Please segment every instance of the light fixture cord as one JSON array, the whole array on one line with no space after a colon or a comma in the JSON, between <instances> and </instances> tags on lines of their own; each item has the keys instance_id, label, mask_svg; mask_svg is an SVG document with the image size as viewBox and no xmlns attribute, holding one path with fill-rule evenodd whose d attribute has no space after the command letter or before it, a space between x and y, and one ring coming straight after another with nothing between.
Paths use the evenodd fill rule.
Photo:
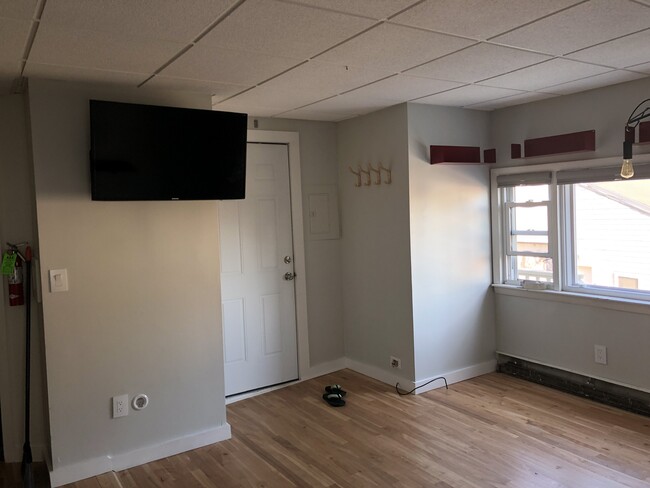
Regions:
<instances>
[{"instance_id":1,"label":"light fixture cord","mask_svg":"<svg viewBox=\"0 0 650 488\"><path fill-rule=\"evenodd\" d=\"M645 103L650 102L650 97L649 99L644 100L637 105L630 115L626 124L626 127L635 128L640 122L645 117L650 115L650 107L646 108L639 114L635 116L636 111Z\"/></svg>"}]
</instances>

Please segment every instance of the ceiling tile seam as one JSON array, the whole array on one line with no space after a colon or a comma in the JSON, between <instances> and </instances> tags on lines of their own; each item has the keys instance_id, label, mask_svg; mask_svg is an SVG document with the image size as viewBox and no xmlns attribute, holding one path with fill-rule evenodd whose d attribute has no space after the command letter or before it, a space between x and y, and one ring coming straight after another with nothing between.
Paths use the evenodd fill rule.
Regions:
<instances>
[{"instance_id":1,"label":"ceiling tile seam","mask_svg":"<svg viewBox=\"0 0 650 488\"><path fill-rule=\"evenodd\" d=\"M396 26L419 31L436 34L449 37L466 40L473 41L476 43L485 41L485 39L457 34L452 33L443 31L405 24L389 20L388 19L385 23Z\"/></svg>"},{"instance_id":2,"label":"ceiling tile seam","mask_svg":"<svg viewBox=\"0 0 650 488\"><path fill-rule=\"evenodd\" d=\"M152 79L197 44L200 40L244 3L247 0L239 0L223 12L209 25L205 28L191 41L168 60L155 70L153 72L150 76L138 85L137 88L141 88L145 84Z\"/></svg>"},{"instance_id":3,"label":"ceiling tile seam","mask_svg":"<svg viewBox=\"0 0 650 488\"><path fill-rule=\"evenodd\" d=\"M473 47L475 47L481 44L480 41L452 52L443 55L413 66L405 69L398 73L404 73L411 70L421 67L425 65L439 60L458 53Z\"/></svg>"},{"instance_id":4,"label":"ceiling tile seam","mask_svg":"<svg viewBox=\"0 0 650 488\"><path fill-rule=\"evenodd\" d=\"M399 76L399 73L394 73L374 81L349 89L342 92L339 95L347 94L359 89L367 87L380 82L394 77Z\"/></svg>"},{"instance_id":5,"label":"ceiling tile seam","mask_svg":"<svg viewBox=\"0 0 650 488\"><path fill-rule=\"evenodd\" d=\"M355 34L331 46L320 52L310 56L307 60L316 60L316 58L344 44L370 31L371 30L376 28L385 23L385 21L377 21L372 25Z\"/></svg>"},{"instance_id":6,"label":"ceiling tile seam","mask_svg":"<svg viewBox=\"0 0 650 488\"><path fill-rule=\"evenodd\" d=\"M578 6L589 2L591 0L582 0L571 5L550 13L538 18L528 22L521 24L518 26L495 35L488 38L487 40L492 40L498 37L512 32L540 21L558 14L569 10L574 8Z\"/></svg>"},{"instance_id":7,"label":"ceiling tile seam","mask_svg":"<svg viewBox=\"0 0 650 488\"><path fill-rule=\"evenodd\" d=\"M557 56L552 59L546 60L516 69L480 80L473 82L475 84L481 84L485 82L493 79L520 71L528 69L532 67L541 65L559 59L564 59L573 63L577 63L604 68L606 68L612 71L616 70L617 68L602 65L564 58L560 56ZM483 86L489 86L488 84Z\"/></svg>"},{"instance_id":8,"label":"ceiling tile seam","mask_svg":"<svg viewBox=\"0 0 650 488\"><path fill-rule=\"evenodd\" d=\"M646 4L647 3L640 2L636 0L631 0L632 2L642 6L650 8L650 5Z\"/></svg>"},{"instance_id":9,"label":"ceiling tile seam","mask_svg":"<svg viewBox=\"0 0 650 488\"><path fill-rule=\"evenodd\" d=\"M339 94L334 94L336 95L329 96L319 100L290 109L276 114L276 116L279 116L285 113L289 112L306 108L317 103L318 103L335 98L339 96Z\"/></svg>"},{"instance_id":10,"label":"ceiling tile seam","mask_svg":"<svg viewBox=\"0 0 650 488\"><path fill-rule=\"evenodd\" d=\"M568 83L576 82L604 74L609 73L616 71L617 70L610 70L608 72L585 76L571 80L560 83L558 83L551 85L545 85L541 87L537 88L533 90L525 90L528 92L549 93L551 92L544 92L544 90L551 88ZM500 86L496 86L487 84L483 84L482 86L493 88L500 88L504 89L504 87ZM505 89L518 90L511 88L505 88Z\"/></svg>"},{"instance_id":11,"label":"ceiling tile seam","mask_svg":"<svg viewBox=\"0 0 650 488\"><path fill-rule=\"evenodd\" d=\"M641 63L636 63L638 64L628 66L624 68L618 68L619 70L628 71L635 73L639 73L648 75L650 76L647 72L639 71L635 70L636 67L646 65L650 63L646 62L643 62Z\"/></svg>"},{"instance_id":12,"label":"ceiling tile seam","mask_svg":"<svg viewBox=\"0 0 650 488\"><path fill-rule=\"evenodd\" d=\"M21 62L20 77L23 77L25 68L33 47L40 24L43 12L45 8L47 0L39 0L35 9L35 13L25 46Z\"/></svg>"},{"instance_id":13,"label":"ceiling tile seam","mask_svg":"<svg viewBox=\"0 0 650 488\"><path fill-rule=\"evenodd\" d=\"M416 7L421 4L426 2L428 0L419 0L410 5L410 6L406 7L399 11L389 16L388 16L386 20L388 21L402 14L407 11Z\"/></svg>"},{"instance_id":14,"label":"ceiling tile seam","mask_svg":"<svg viewBox=\"0 0 650 488\"><path fill-rule=\"evenodd\" d=\"M566 53L563 55L566 56L572 55L582 51L596 47L621 39L647 31L650 31L650 28L645 28L637 31L626 34L616 37L594 44L590 46Z\"/></svg>"},{"instance_id":15,"label":"ceiling tile seam","mask_svg":"<svg viewBox=\"0 0 650 488\"><path fill-rule=\"evenodd\" d=\"M477 102L472 104L466 105L461 105L458 107L463 108L468 108L472 105L476 105L484 103L494 102L523 94L527 93L529 92L521 92L523 93L512 95L507 95L502 97L492 98L489 99L481 102ZM472 109L475 110L477 109Z\"/></svg>"},{"instance_id":16,"label":"ceiling tile seam","mask_svg":"<svg viewBox=\"0 0 650 488\"><path fill-rule=\"evenodd\" d=\"M364 19L366 20L381 21L386 19L379 19L375 17L371 17L366 15L353 13L326 7L322 6L315 5L303 3L299 0L276 0L277 2L301 7L325 12L334 13L347 16Z\"/></svg>"},{"instance_id":17,"label":"ceiling tile seam","mask_svg":"<svg viewBox=\"0 0 650 488\"><path fill-rule=\"evenodd\" d=\"M545 90L568 84L593 78L606 74L615 72L616 71L624 71L615 69L610 71L603 73L596 74L583 77L577 79L551 85L544 86L544 87L537 89L538 92L552 94L552 92L546 92L542 91Z\"/></svg>"},{"instance_id":18,"label":"ceiling tile seam","mask_svg":"<svg viewBox=\"0 0 650 488\"><path fill-rule=\"evenodd\" d=\"M239 8L247 0L239 0L232 5L223 12L213 21L198 34L191 42L191 43L195 45L209 33L218 25L222 22Z\"/></svg>"},{"instance_id":19,"label":"ceiling tile seam","mask_svg":"<svg viewBox=\"0 0 650 488\"><path fill-rule=\"evenodd\" d=\"M255 85L250 87L220 101L219 103L225 102L254 89L264 84L297 68L309 62L309 60L305 60L296 65L285 70L267 79L260 82Z\"/></svg>"}]
</instances>

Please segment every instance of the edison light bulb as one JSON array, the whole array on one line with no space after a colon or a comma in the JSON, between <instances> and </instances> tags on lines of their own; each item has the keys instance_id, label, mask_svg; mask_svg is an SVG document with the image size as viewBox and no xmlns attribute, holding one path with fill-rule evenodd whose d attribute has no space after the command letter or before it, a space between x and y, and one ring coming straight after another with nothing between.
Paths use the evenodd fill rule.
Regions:
<instances>
[{"instance_id":1,"label":"edison light bulb","mask_svg":"<svg viewBox=\"0 0 650 488\"><path fill-rule=\"evenodd\" d=\"M628 179L634 176L634 171L631 159L625 159L624 158L623 163L621 170L621 177Z\"/></svg>"}]
</instances>

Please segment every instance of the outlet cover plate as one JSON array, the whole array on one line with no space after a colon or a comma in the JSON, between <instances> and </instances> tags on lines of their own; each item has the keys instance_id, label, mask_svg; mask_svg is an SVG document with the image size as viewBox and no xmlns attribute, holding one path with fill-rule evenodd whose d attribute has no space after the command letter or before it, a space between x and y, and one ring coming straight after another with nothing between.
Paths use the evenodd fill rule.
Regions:
<instances>
[{"instance_id":1,"label":"outlet cover plate","mask_svg":"<svg viewBox=\"0 0 650 488\"><path fill-rule=\"evenodd\" d=\"M601 364L606 365L607 363L607 350L606 346L602 345L595 345L594 348L594 360L597 364Z\"/></svg>"},{"instance_id":2,"label":"outlet cover plate","mask_svg":"<svg viewBox=\"0 0 650 488\"><path fill-rule=\"evenodd\" d=\"M129 403L128 394L116 396L112 398L113 414L113 418L116 418L126 416L129 414Z\"/></svg>"}]
</instances>

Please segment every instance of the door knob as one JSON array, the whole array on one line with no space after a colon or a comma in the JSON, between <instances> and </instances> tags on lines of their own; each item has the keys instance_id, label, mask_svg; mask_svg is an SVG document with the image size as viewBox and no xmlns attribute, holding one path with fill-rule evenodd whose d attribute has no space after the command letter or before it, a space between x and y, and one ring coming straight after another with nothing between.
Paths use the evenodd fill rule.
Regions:
<instances>
[{"instance_id":1,"label":"door knob","mask_svg":"<svg viewBox=\"0 0 650 488\"><path fill-rule=\"evenodd\" d=\"M292 260L291 256L288 256L288 255L284 257L284 263L289 264L293 261Z\"/></svg>"},{"instance_id":2,"label":"door knob","mask_svg":"<svg viewBox=\"0 0 650 488\"><path fill-rule=\"evenodd\" d=\"M296 276L295 273L290 272L286 272L284 275L284 280L289 281L293 280L295 277Z\"/></svg>"}]
</instances>

